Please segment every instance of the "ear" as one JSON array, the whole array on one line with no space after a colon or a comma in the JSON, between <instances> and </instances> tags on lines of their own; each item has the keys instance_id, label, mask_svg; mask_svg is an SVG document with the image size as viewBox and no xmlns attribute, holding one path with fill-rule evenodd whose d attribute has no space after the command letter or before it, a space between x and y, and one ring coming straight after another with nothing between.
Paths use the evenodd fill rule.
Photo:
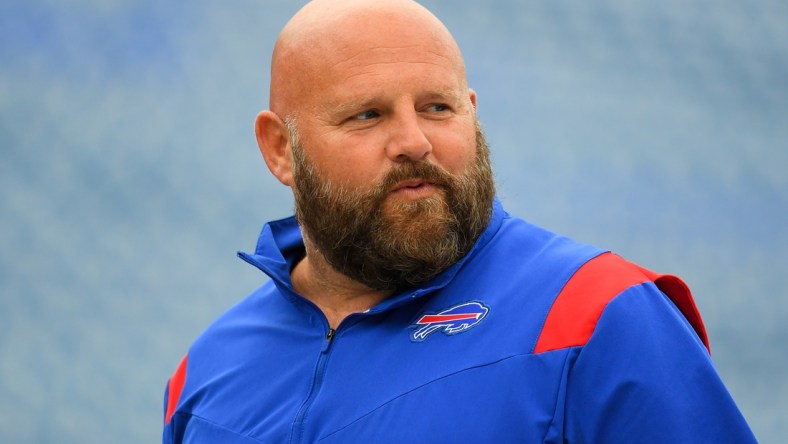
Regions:
<instances>
[{"instance_id":1,"label":"ear","mask_svg":"<svg viewBox=\"0 0 788 444\"><path fill-rule=\"evenodd\" d=\"M477 97L475 91L471 88L468 89L469 93L469 98L471 102L474 109L478 108L477 107Z\"/></svg>"},{"instance_id":2,"label":"ear","mask_svg":"<svg viewBox=\"0 0 788 444\"><path fill-rule=\"evenodd\" d=\"M293 186L292 167L292 157L290 149L290 136L287 128L283 120L276 114L269 110L264 110L259 113L255 121L255 132L258 145L266 164L273 175L283 184L289 186Z\"/></svg>"}]
</instances>

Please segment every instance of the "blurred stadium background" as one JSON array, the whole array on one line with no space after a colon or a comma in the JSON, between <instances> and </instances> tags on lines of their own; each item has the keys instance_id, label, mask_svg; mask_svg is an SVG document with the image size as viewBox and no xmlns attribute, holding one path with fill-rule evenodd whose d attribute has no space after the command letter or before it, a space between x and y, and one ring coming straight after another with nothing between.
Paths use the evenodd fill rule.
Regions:
<instances>
[{"instance_id":1,"label":"blurred stadium background","mask_svg":"<svg viewBox=\"0 0 788 444\"><path fill-rule=\"evenodd\" d=\"M302 1L258 0L172 2L147 0L10 0L0 6L0 443L136 443L160 441L163 384L195 336L223 311L263 282L263 275L235 258L235 249L251 250L262 223L291 213L290 192L269 177L255 146L252 123L257 111L267 106L268 60L277 33ZM784 281L788 262L788 3L777 0L667 0L659 2L536 0L424 1L453 31L465 54L470 82L479 94L480 117L492 147L500 196L510 212L578 239L612 249L651 268L682 275L694 290L711 336L714 362L761 442L785 442L788 399L788 303Z\"/></svg>"}]
</instances>

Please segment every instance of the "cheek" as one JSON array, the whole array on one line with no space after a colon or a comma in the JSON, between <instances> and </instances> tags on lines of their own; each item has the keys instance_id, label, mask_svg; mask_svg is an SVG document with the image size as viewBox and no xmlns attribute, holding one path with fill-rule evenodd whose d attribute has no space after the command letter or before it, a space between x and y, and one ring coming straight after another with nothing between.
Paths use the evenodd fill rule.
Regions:
<instances>
[{"instance_id":1,"label":"cheek","mask_svg":"<svg viewBox=\"0 0 788 444\"><path fill-rule=\"evenodd\" d=\"M476 153L475 132L466 133L461 131L457 131L440 138L433 142L434 155L439 165L451 173L456 174L465 172L475 161Z\"/></svg>"},{"instance_id":2,"label":"cheek","mask_svg":"<svg viewBox=\"0 0 788 444\"><path fill-rule=\"evenodd\" d=\"M312 158L316 169L325 180L340 186L353 189L364 189L377 181L384 172L382 169L385 163L380 160L382 156L367 147L346 142L340 145L320 147Z\"/></svg>"},{"instance_id":3,"label":"cheek","mask_svg":"<svg viewBox=\"0 0 788 444\"><path fill-rule=\"evenodd\" d=\"M356 181L355 175L360 174L365 170L364 159L359 156L361 152L353 140L340 137L333 131L313 121L305 119L301 125L300 144L308 161L323 181L345 187L355 185Z\"/></svg>"}]
</instances>

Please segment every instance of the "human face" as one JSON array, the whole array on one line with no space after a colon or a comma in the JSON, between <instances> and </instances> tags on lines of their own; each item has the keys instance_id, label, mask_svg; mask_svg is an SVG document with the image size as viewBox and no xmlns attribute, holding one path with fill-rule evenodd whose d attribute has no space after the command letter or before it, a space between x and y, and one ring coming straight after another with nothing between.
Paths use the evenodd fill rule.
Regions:
<instances>
[{"instance_id":1,"label":"human face","mask_svg":"<svg viewBox=\"0 0 788 444\"><path fill-rule=\"evenodd\" d=\"M355 36L352 41L336 44L314 75L306 75L298 100L299 105L294 117L298 120L301 142L311 161L327 181L352 189L365 190L380 182L389 171L404 163L423 161L439 167L451 174L463 174L472 164L475 157L475 94L467 88L461 60L442 44L416 32L411 35L402 33L389 39L377 33L369 38L365 35ZM386 200L386 206L397 201L409 201L432 197L439 189L427 181L416 180L395 184Z\"/></svg>"},{"instance_id":2,"label":"human face","mask_svg":"<svg viewBox=\"0 0 788 444\"><path fill-rule=\"evenodd\" d=\"M469 251L489 222L494 189L488 149L480 126L476 127L476 154L473 166L465 174L453 175L427 162L404 163L391 170L382 181L367 191L351 190L323 179L300 145L295 125L290 123L290 130L293 147L296 211L297 218L310 242L335 270L373 289L390 291L423 283L452 265ZM388 214L384 214L383 206L395 183L416 180L427 180L441 191L429 197L393 202Z\"/></svg>"},{"instance_id":3,"label":"human face","mask_svg":"<svg viewBox=\"0 0 788 444\"><path fill-rule=\"evenodd\" d=\"M469 250L489 219L493 190L486 149L477 149L475 94L467 88L461 55L449 33L433 18L390 10L346 15L341 26L326 27L322 20L310 24L309 33L284 38L272 74L271 109L297 123L300 137L289 137L292 158L276 154L266 161L282 182L293 187L298 217L311 248L307 254L320 254L337 270L375 289L390 289L422 282L453 263ZM483 153L485 173L479 173L479 154ZM272 143L261 146L283 147L278 135ZM269 134L282 134L277 128ZM277 120L269 115L264 121Z\"/></svg>"}]
</instances>

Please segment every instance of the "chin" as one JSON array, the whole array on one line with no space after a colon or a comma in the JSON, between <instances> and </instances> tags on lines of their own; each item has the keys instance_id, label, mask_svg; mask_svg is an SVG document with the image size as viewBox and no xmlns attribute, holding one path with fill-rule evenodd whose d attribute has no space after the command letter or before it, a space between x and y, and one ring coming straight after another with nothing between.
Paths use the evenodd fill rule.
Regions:
<instances>
[{"instance_id":1,"label":"chin","mask_svg":"<svg viewBox=\"0 0 788 444\"><path fill-rule=\"evenodd\" d=\"M397 221L406 222L416 222L425 218L436 216L444 218L449 214L448 206L445 194L442 190L436 190L428 196L415 198L409 197L402 197L394 195L388 197L381 208L384 217L393 223Z\"/></svg>"},{"instance_id":2,"label":"chin","mask_svg":"<svg viewBox=\"0 0 788 444\"><path fill-rule=\"evenodd\" d=\"M406 238L410 238L414 241L419 242L430 241L430 239L443 237L456 221L449 210L447 202L442 192L438 192L429 197L414 199L387 201L382 209L384 218L392 233L397 233Z\"/></svg>"}]
</instances>

